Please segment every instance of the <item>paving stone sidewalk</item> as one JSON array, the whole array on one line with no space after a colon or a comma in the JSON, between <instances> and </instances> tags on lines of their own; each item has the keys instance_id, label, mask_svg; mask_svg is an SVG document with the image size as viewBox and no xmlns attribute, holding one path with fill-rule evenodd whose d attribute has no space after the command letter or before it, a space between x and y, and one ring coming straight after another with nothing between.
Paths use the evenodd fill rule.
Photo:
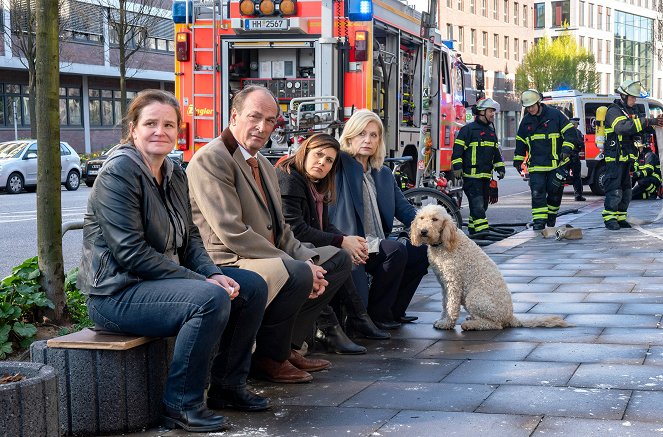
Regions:
<instances>
[{"instance_id":1,"label":"paving stone sidewalk","mask_svg":"<svg viewBox=\"0 0 663 437\"><path fill-rule=\"evenodd\" d=\"M640 436L663 435L663 330L660 326L663 310L663 221L616 232L606 230L601 222L602 200L585 206L578 214L560 217L558 225L569 223L584 230L584 239L576 241L545 239L529 231L483 248L499 266L512 292L515 312L523 318L544 314L558 314L576 326L571 328L523 328L481 332L437 331L431 324L440 316L440 289L433 274L426 275L408 312L420 319L398 330L390 341L360 341L370 352L362 356L322 355L334 362L331 370L315 373L312 384L282 385L252 381L252 387L273 399L273 411L249 414L226 412L235 427L230 431L209 436L509 436ZM652 221L663 207L663 201L635 201L629 209L629 217ZM134 436L177 436L200 435L158 428Z\"/></svg>"}]
</instances>

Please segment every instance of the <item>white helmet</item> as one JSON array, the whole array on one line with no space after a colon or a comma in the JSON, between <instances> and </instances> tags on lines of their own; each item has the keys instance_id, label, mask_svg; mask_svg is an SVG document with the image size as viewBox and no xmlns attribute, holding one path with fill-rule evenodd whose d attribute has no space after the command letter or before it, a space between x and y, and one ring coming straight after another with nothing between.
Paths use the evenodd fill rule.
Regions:
<instances>
[{"instance_id":1,"label":"white helmet","mask_svg":"<svg viewBox=\"0 0 663 437\"><path fill-rule=\"evenodd\" d=\"M647 94L642 85L640 81L636 80L625 80L616 90L620 95L624 95L636 97L641 97Z\"/></svg>"},{"instance_id":2,"label":"white helmet","mask_svg":"<svg viewBox=\"0 0 663 437\"><path fill-rule=\"evenodd\" d=\"M526 108L538 103L541 101L543 96L537 90L533 89L526 89L521 95L521 102L522 106Z\"/></svg>"},{"instance_id":3,"label":"white helmet","mask_svg":"<svg viewBox=\"0 0 663 437\"><path fill-rule=\"evenodd\" d=\"M491 98L486 98L479 100L476 104L476 110L479 111L483 111L487 109L493 109L497 112L499 112L500 108L500 104Z\"/></svg>"}]
</instances>

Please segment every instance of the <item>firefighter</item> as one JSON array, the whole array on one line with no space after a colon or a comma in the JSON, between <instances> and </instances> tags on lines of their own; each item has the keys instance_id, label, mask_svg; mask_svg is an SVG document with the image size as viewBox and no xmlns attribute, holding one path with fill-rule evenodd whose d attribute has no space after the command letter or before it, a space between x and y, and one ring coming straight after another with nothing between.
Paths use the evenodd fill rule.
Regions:
<instances>
[{"instance_id":1,"label":"firefighter","mask_svg":"<svg viewBox=\"0 0 663 437\"><path fill-rule=\"evenodd\" d=\"M609 106L606 114L605 127L606 139L603 152L606 165L606 170L604 180L605 196L603 216L606 228L610 230L617 230L632 227L627 221L627 209L632 196L632 186L630 171L637 159L636 140L641 139L645 129L655 126L663 126L663 118L647 118L643 115L637 114L636 99L645 94L640 81L634 80L626 80L616 90L620 97Z\"/></svg>"},{"instance_id":2,"label":"firefighter","mask_svg":"<svg viewBox=\"0 0 663 437\"><path fill-rule=\"evenodd\" d=\"M505 168L499 147L499 143L494 126L495 113L499 111L499 103L490 98L480 99L472 109L475 120L461 128L454 142L452 158L453 174L456 179L463 178L463 190L468 199L470 214L468 222L469 235L476 235L489 230L489 226L486 218L489 196L489 185L493 175L493 171L497 172L498 178L502 179L505 175Z\"/></svg>"},{"instance_id":3,"label":"firefighter","mask_svg":"<svg viewBox=\"0 0 663 437\"><path fill-rule=\"evenodd\" d=\"M527 164L530 178L529 182L531 193L533 229L537 231L543 230L545 226L554 227L562 198L564 182L568 176L570 157L574 147L575 133L572 125L564 114L557 109L541 103L542 95L537 90L529 89L523 92L521 96L521 103L526 112L519 126L513 163L518 172L522 173L522 164L527 152Z\"/></svg>"},{"instance_id":4,"label":"firefighter","mask_svg":"<svg viewBox=\"0 0 663 437\"><path fill-rule=\"evenodd\" d=\"M586 199L583 195L583 185L581 173L580 151L584 149L584 134L578 128L580 118L570 118L569 121L573 124L576 137L574 141L574 147L570 157L570 167L572 178L572 183L574 191L575 201L586 201Z\"/></svg>"},{"instance_id":5,"label":"firefighter","mask_svg":"<svg viewBox=\"0 0 663 437\"><path fill-rule=\"evenodd\" d=\"M634 184L632 191L632 200L647 199L656 199L658 195L658 191L661 186L661 177L660 160L656 153L649 148L645 147L645 144L641 142L635 142L636 146L640 151L638 159L635 163L635 171L632 177Z\"/></svg>"}]
</instances>

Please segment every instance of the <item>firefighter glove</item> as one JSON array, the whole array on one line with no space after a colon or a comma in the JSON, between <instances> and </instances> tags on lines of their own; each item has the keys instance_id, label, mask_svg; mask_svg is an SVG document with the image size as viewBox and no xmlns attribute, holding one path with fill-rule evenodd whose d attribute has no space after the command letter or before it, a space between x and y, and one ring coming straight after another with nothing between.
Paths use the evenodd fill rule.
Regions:
<instances>
[{"instance_id":1,"label":"firefighter glove","mask_svg":"<svg viewBox=\"0 0 663 437\"><path fill-rule=\"evenodd\" d=\"M522 175L522 161L513 160L513 166L515 167L518 172L518 173Z\"/></svg>"},{"instance_id":2,"label":"firefighter glove","mask_svg":"<svg viewBox=\"0 0 663 437\"><path fill-rule=\"evenodd\" d=\"M453 170L453 175L455 179L461 179L463 175L463 173L462 169L457 169Z\"/></svg>"},{"instance_id":3,"label":"firefighter glove","mask_svg":"<svg viewBox=\"0 0 663 437\"><path fill-rule=\"evenodd\" d=\"M563 151L560 156L562 162L566 161L571 156L565 151Z\"/></svg>"},{"instance_id":4,"label":"firefighter glove","mask_svg":"<svg viewBox=\"0 0 663 437\"><path fill-rule=\"evenodd\" d=\"M642 173L639 171L637 171L633 173L633 179L640 179L642 177Z\"/></svg>"},{"instance_id":5,"label":"firefighter glove","mask_svg":"<svg viewBox=\"0 0 663 437\"><path fill-rule=\"evenodd\" d=\"M497 170L498 179L502 180L505 176L505 168L501 167L497 169Z\"/></svg>"},{"instance_id":6,"label":"firefighter glove","mask_svg":"<svg viewBox=\"0 0 663 437\"><path fill-rule=\"evenodd\" d=\"M555 187L560 188L564 186L565 182L569 175L569 171L565 168L563 167L559 167L555 172L554 177L552 183Z\"/></svg>"}]
</instances>

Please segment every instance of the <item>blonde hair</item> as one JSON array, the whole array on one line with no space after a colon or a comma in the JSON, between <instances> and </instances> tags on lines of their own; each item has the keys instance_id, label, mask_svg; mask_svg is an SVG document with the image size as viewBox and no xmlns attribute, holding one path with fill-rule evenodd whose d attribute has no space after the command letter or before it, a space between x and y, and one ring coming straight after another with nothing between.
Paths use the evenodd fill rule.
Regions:
<instances>
[{"instance_id":1,"label":"blonde hair","mask_svg":"<svg viewBox=\"0 0 663 437\"><path fill-rule=\"evenodd\" d=\"M384 140L384 127L382 122L378 115L367 109L362 109L355 112L348 120L345 124L344 128L339 140L341 146L341 150L346 152L354 157L356 153L352 149L351 140L360 135L366 128L369 123L374 122L378 125L380 140L375 154L369 158L369 166L375 169L381 169L384 164L384 160L386 155L386 146Z\"/></svg>"}]
</instances>

